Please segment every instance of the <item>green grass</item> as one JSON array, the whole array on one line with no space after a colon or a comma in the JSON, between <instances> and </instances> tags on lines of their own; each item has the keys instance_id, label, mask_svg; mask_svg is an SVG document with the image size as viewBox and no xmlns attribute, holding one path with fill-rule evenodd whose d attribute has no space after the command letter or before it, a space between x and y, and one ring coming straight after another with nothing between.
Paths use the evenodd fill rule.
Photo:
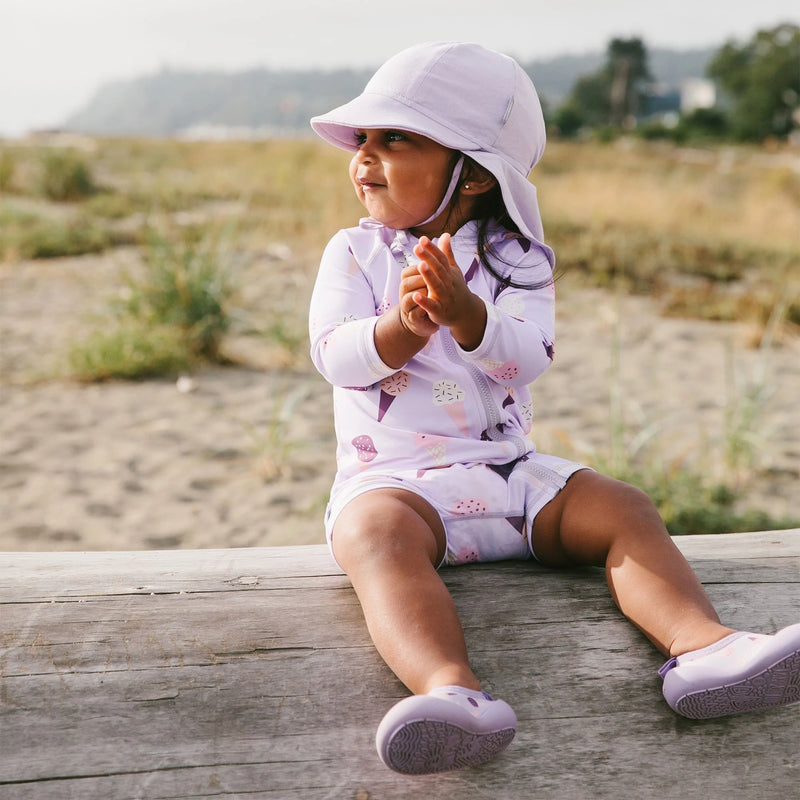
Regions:
<instances>
[{"instance_id":1,"label":"green grass","mask_svg":"<svg viewBox=\"0 0 800 800\"><path fill-rule=\"evenodd\" d=\"M0 151L0 192L6 192L12 189L16 167L16 159L12 152L8 150Z\"/></svg>"},{"instance_id":2,"label":"green grass","mask_svg":"<svg viewBox=\"0 0 800 800\"><path fill-rule=\"evenodd\" d=\"M88 162L84 157L74 151L66 149L46 149L41 154L41 169L39 183L41 193L50 200L61 202L70 202L84 199L91 196L98 190Z\"/></svg>"},{"instance_id":3,"label":"green grass","mask_svg":"<svg viewBox=\"0 0 800 800\"><path fill-rule=\"evenodd\" d=\"M734 482L710 480L707 472L686 463L662 464L652 452L636 463L623 464L601 457L587 459L590 465L600 472L631 484L643 490L655 504L670 533L674 535L687 534L710 534L784 529L800 527L800 518L777 517L756 509L741 507L741 499L747 496L738 490Z\"/></svg>"},{"instance_id":4,"label":"green grass","mask_svg":"<svg viewBox=\"0 0 800 800\"><path fill-rule=\"evenodd\" d=\"M18 259L47 259L88 254L101 252L114 245L123 243L125 238L111 231L90 218L81 216L52 217L18 208L12 203L0 201L0 257L7 261Z\"/></svg>"},{"instance_id":5,"label":"green grass","mask_svg":"<svg viewBox=\"0 0 800 800\"><path fill-rule=\"evenodd\" d=\"M150 232L141 271L126 273L124 289L114 303L113 315L102 331L97 331L71 349L70 364L74 376L81 380L137 379L177 373L207 362L220 361L220 343L231 322L231 309L235 286L229 262L230 254L215 235L184 231L179 237L171 238L155 232Z\"/></svg>"},{"instance_id":6,"label":"green grass","mask_svg":"<svg viewBox=\"0 0 800 800\"><path fill-rule=\"evenodd\" d=\"M195 364L195 358L182 332L171 326L153 326L137 319L124 319L109 331L95 331L83 341L74 343L70 349L69 361L72 377L87 382L98 382L110 380L138 380L176 374L189 369Z\"/></svg>"},{"instance_id":7,"label":"green grass","mask_svg":"<svg viewBox=\"0 0 800 800\"><path fill-rule=\"evenodd\" d=\"M127 294L122 306L125 315L141 319L150 324L172 326L180 331L196 356L213 360L218 356L220 340L230 326L231 319L229 309L234 290L233 278L226 260L227 255L214 232L189 232L177 239L154 233L150 233L144 253L145 268L141 276L127 276Z\"/></svg>"}]
</instances>

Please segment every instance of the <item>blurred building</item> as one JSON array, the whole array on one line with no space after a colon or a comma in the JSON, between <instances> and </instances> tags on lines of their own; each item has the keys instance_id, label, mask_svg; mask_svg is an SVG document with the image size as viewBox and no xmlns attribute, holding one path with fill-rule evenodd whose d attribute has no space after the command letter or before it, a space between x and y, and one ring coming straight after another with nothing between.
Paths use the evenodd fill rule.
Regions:
<instances>
[{"instance_id":1,"label":"blurred building","mask_svg":"<svg viewBox=\"0 0 800 800\"><path fill-rule=\"evenodd\" d=\"M703 78L690 78L683 81L680 88L680 113L687 114L698 109L713 108L717 103L717 93L716 86L713 81Z\"/></svg>"},{"instance_id":2,"label":"blurred building","mask_svg":"<svg viewBox=\"0 0 800 800\"><path fill-rule=\"evenodd\" d=\"M642 111L637 121L641 123L659 122L669 127L676 125L681 116L699 109L714 108L718 102L717 88L713 81L698 77L684 79L678 87L657 83L651 84L648 89Z\"/></svg>"}]
</instances>

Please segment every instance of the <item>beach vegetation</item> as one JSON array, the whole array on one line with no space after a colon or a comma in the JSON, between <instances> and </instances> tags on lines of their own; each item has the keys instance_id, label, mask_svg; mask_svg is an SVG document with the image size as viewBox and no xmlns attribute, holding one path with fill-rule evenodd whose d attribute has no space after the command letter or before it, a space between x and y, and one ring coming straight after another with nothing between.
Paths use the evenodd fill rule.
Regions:
<instances>
[{"instance_id":1,"label":"beach vegetation","mask_svg":"<svg viewBox=\"0 0 800 800\"><path fill-rule=\"evenodd\" d=\"M204 363L221 361L220 344L232 321L232 299L235 287L228 255L217 234L188 230L173 238L155 231L149 233L141 267L124 273L122 289L113 302L113 314L103 327L72 347L70 361L74 376L82 380L136 379L180 372Z\"/></svg>"},{"instance_id":2,"label":"beach vegetation","mask_svg":"<svg viewBox=\"0 0 800 800\"><path fill-rule=\"evenodd\" d=\"M0 192L8 192L12 188L14 179L16 162L13 153L8 149L0 150Z\"/></svg>"},{"instance_id":3,"label":"beach vegetation","mask_svg":"<svg viewBox=\"0 0 800 800\"><path fill-rule=\"evenodd\" d=\"M768 406L774 387L769 361L769 353L784 310L776 308L766 327L752 372L743 375L730 345L725 349L726 396L720 412L717 429L705 431L696 449L676 453L665 445L672 430L666 419L649 419L639 408L632 414L622 373L623 353L618 315L611 340L609 380L609 416L605 445L585 452L576 447L568 437L564 437L558 455L581 461L605 474L639 487L652 498L670 534L712 534L800 527L800 517L776 516L760 509L753 509L746 502L748 484L764 467L772 433L766 423Z\"/></svg>"},{"instance_id":4,"label":"beach vegetation","mask_svg":"<svg viewBox=\"0 0 800 800\"><path fill-rule=\"evenodd\" d=\"M67 202L81 200L91 196L97 189L89 164L85 157L69 149L60 149L46 148L41 153L40 191L47 199L59 202Z\"/></svg>"},{"instance_id":5,"label":"beach vegetation","mask_svg":"<svg viewBox=\"0 0 800 800\"><path fill-rule=\"evenodd\" d=\"M192 352L180 330L170 325L151 325L140 319L127 318L120 321L111 328L92 331L84 340L72 343L69 353L69 364L72 376L76 379L87 382L98 382L112 380L140 380L176 374L191 369L195 363Z\"/></svg>"},{"instance_id":6,"label":"beach vegetation","mask_svg":"<svg viewBox=\"0 0 800 800\"><path fill-rule=\"evenodd\" d=\"M171 238L157 232L150 232L144 252L144 268L140 274L129 273L125 276L126 290L119 302L124 316L142 320L153 326L171 326L181 332L191 352L198 357L213 360L218 357L220 340L231 324L230 304L234 289L233 278L225 249L216 232L183 231L179 238Z\"/></svg>"},{"instance_id":7,"label":"beach vegetation","mask_svg":"<svg viewBox=\"0 0 800 800\"><path fill-rule=\"evenodd\" d=\"M122 244L123 238L89 217L77 216L56 217L43 214L36 210L28 210L11 202L4 202L0 198L0 259L7 261L26 259L48 259L102 252L114 244Z\"/></svg>"},{"instance_id":8,"label":"beach vegetation","mask_svg":"<svg viewBox=\"0 0 800 800\"><path fill-rule=\"evenodd\" d=\"M736 491L727 483L710 481L705 474L685 465L676 464L666 471L661 467L640 468L620 471L613 476L637 486L649 495L657 507L668 530L673 535L690 534L713 534L782 529L800 527L800 518L777 517L765 511L741 506L742 493Z\"/></svg>"}]
</instances>

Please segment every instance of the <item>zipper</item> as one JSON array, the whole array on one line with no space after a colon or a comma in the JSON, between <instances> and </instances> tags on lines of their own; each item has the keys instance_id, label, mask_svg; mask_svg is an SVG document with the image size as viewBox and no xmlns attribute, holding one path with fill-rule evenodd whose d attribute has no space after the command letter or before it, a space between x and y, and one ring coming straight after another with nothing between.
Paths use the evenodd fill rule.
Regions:
<instances>
[{"instance_id":1,"label":"zipper","mask_svg":"<svg viewBox=\"0 0 800 800\"><path fill-rule=\"evenodd\" d=\"M439 333L444 351L450 361L467 370L478 393L484 413L486 425L486 432L490 440L510 442L516 446L518 458L524 455L530 450L528 439L503 432L498 427L502 420L500 409L495 401L492 385L488 377L477 367L462 358L458 352L455 341L448 329L440 329Z\"/></svg>"},{"instance_id":2,"label":"zipper","mask_svg":"<svg viewBox=\"0 0 800 800\"><path fill-rule=\"evenodd\" d=\"M486 432L491 441L506 441L515 444L519 458L528 453L530 442L525 438L505 433L497 427L502 421L500 410L495 401L491 383L486 375L474 365L462 358L458 352L455 341L448 328L440 328L438 332L443 351L449 360L467 371L478 394L483 413ZM389 249L402 266L409 266L413 264L412 256L408 251L409 244L406 232L397 231Z\"/></svg>"}]
</instances>

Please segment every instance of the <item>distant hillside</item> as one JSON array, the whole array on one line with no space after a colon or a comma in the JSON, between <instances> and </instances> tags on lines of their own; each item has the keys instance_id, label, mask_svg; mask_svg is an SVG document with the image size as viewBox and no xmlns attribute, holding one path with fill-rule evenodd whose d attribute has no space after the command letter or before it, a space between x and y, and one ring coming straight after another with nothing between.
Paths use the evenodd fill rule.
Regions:
<instances>
[{"instance_id":1,"label":"distant hillside","mask_svg":"<svg viewBox=\"0 0 800 800\"><path fill-rule=\"evenodd\" d=\"M309 117L332 105L347 101L369 78L370 72L345 70L326 72L274 71L260 69L241 73L164 71L136 79L109 83L101 88L84 109L67 120L64 126L67 130L106 135L172 135L196 125L273 129L280 132L307 129Z\"/></svg>"},{"instance_id":2,"label":"distant hillside","mask_svg":"<svg viewBox=\"0 0 800 800\"><path fill-rule=\"evenodd\" d=\"M265 133L308 133L308 119L352 98L363 88L373 70L299 71L258 69L239 73L164 70L156 74L103 85L84 109L67 119L62 127L71 131L103 135L169 136L200 127L255 129ZM578 77L597 70L604 62L604 53L566 56L523 64L531 75L545 104L554 107L566 97ZM651 71L659 82L676 88L685 77L702 77L714 50L673 51L653 49L648 52Z\"/></svg>"}]
</instances>

